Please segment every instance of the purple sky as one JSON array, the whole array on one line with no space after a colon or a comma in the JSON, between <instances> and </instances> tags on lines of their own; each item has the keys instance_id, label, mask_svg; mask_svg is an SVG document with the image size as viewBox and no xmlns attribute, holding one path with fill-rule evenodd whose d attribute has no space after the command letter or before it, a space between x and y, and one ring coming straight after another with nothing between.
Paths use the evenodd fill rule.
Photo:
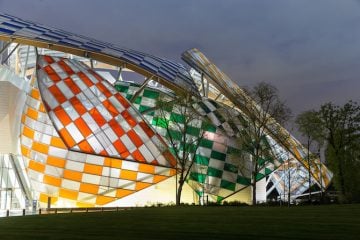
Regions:
<instances>
[{"instance_id":1,"label":"purple sky","mask_svg":"<svg viewBox=\"0 0 360 240\"><path fill-rule=\"evenodd\" d=\"M350 99L360 101L360 1L350 0L304 0L300 1L280 0L265 1L242 0L184 0L180 1L160 0L127 1L111 0L63 0L59 1L45 0L0 0L0 11L22 18L94 38L181 62L180 56L183 51L193 47L198 48L235 81L242 85L250 86L260 81L270 82L278 88L281 96L292 110L294 115L309 108L316 108L325 102L330 101L341 104Z\"/></svg>"}]
</instances>

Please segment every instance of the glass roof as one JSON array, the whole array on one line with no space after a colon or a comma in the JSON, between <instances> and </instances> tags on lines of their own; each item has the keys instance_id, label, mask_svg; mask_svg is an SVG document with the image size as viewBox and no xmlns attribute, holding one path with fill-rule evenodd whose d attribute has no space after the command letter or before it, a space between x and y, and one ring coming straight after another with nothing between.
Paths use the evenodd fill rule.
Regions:
<instances>
[{"instance_id":1,"label":"glass roof","mask_svg":"<svg viewBox=\"0 0 360 240\"><path fill-rule=\"evenodd\" d=\"M96 40L91 38L75 34L65 31L24 20L7 14L0 13L0 35L19 37L39 42L54 44L80 49L85 51L104 54L108 56L114 57L123 61L137 66L156 76L161 78L183 89L190 90L196 93L198 93L197 89L187 69L182 65L166 59L161 58L137 51L125 48L119 47L113 44Z\"/></svg>"}]
</instances>

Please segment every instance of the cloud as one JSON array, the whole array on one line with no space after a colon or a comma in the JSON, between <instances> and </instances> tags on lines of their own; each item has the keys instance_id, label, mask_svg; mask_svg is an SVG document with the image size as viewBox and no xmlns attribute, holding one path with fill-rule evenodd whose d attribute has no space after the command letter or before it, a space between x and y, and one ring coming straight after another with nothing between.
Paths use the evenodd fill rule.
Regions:
<instances>
[{"instance_id":1,"label":"cloud","mask_svg":"<svg viewBox=\"0 0 360 240\"><path fill-rule=\"evenodd\" d=\"M238 1L198 0L168 1L164 0L144 1L121 1L109 0L105 2L85 0L38 1L0 0L1 11L31 20L77 33L178 61L182 52L191 47L198 47L225 72L241 85L252 85L260 81L267 81L276 85L295 113L305 110L309 107L319 105L325 100L341 103L350 97L359 100L358 88L350 86L359 86L360 42L360 20L359 1L317 0L290 1L286 0L268 1Z\"/></svg>"}]
</instances>

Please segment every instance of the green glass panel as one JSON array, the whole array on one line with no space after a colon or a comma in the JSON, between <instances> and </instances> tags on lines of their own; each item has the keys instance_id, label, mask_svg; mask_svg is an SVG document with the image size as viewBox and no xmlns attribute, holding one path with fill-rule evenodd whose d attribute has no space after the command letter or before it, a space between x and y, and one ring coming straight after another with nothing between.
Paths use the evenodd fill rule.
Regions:
<instances>
[{"instance_id":1,"label":"green glass panel","mask_svg":"<svg viewBox=\"0 0 360 240\"><path fill-rule=\"evenodd\" d=\"M230 146L228 146L227 151L228 154L235 154L233 155L237 154L240 154L241 152L241 150L235 148Z\"/></svg>"},{"instance_id":2,"label":"green glass panel","mask_svg":"<svg viewBox=\"0 0 360 240\"><path fill-rule=\"evenodd\" d=\"M203 138L202 140L201 138L200 145L201 146L206 148L210 148L211 149L213 145L213 141Z\"/></svg>"},{"instance_id":3,"label":"green glass panel","mask_svg":"<svg viewBox=\"0 0 360 240\"><path fill-rule=\"evenodd\" d=\"M151 107L144 105L140 105L139 110L141 112L145 111L151 108Z\"/></svg>"},{"instance_id":4,"label":"green glass panel","mask_svg":"<svg viewBox=\"0 0 360 240\"><path fill-rule=\"evenodd\" d=\"M126 97L127 100L130 100L131 99L133 95L131 94L127 94Z\"/></svg>"},{"instance_id":5,"label":"green glass panel","mask_svg":"<svg viewBox=\"0 0 360 240\"><path fill-rule=\"evenodd\" d=\"M140 104L142 99L142 97L137 97L134 102L136 104Z\"/></svg>"},{"instance_id":6,"label":"green glass panel","mask_svg":"<svg viewBox=\"0 0 360 240\"><path fill-rule=\"evenodd\" d=\"M202 125L202 129L209 132L215 133L216 131L216 127L213 125L207 122L203 122Z\"/></svg>"},{"instance_id":7,"label":"green glass panel","mask_svg":"<svg viewBox=\"0 0 360 240\"><path fill-rule=\"evenodd\" d=\"M272 170L268 168L265 168L265 174L268 175L272 173Z\"/></svg>"},{"instance_id":8,"label":"green glass panel","mask_svg":"<svg viewBox=\"0 0 360 240\"><path fill-rule=\"evenodd\" d=\"M256 176L256 181L258 181L265 177L265 175L260 173L259 172Z\"/></svg>"},{"instance_id":9,"label":"green glass panel","mask_svg":"<svg viewBox=\"0 0 360 240\"><path fill-rule=\"evenodd\" d=\"M167 120L159 117L154 117L152 123L152 125L157 126L162 128L166 128L167 124Z\"/></svg>"},{"instance_id":10,"label":"green glass panel","mask_svg":"<svg viewBox=\"0 0 360 240\"><path fill-rule=\"evenodd\" d=\"M225 163L224 168L224 170L234 173L237 173L238 172L238 168L234 165L227 163Z\"/></svg>"},{"instance_id":11,"label":"green glass panel","mask_svg":"<svg viewBox=\"0 0 360 240\"><path fill-rule=\"evenodd\" d=\"M117 85L115 85L116 90L123 93L127 93L127 92L129 88L129 86Z\"/></svg>"},{"instance_id":12,"label":"green glass panel","mask_svg":"<svg viewBox=\"0 0 360 240\"><path fill-rule=\"evenodd\" d=\"M225 199L223 198L225 197L217 196L217 201L216 199L217 203L219 203Z\"/></svg>"},{"instance_id":13,"label":"green glass panel","mask_svg":"<svg viewBox=\"0 0 360 240\"><path fill-rule=\"evenodd\" d=\"M233 191L235 190L235 186L236 184L232 182L227 181L222 179L221 182L220 187L223 188Z\"/></svg>"},{"instance_id":14,"label":"green glass panel","mask_svg":"<svg viewBox=\"0 0 360 240\"><path fill-rule=\"evenodd\" d=\"M251 184L251 180L248 178L242 176L238 176L237 179L237 183L244 185L249 185Z\"/></svg>"},{"instance_id":15,"label":"green glass panel","mask_svg":"<svg viewBox=\"0 0 360 240\"><path fill-rule=\"evenodd\" d=\"M222 172L221 170L210 167L208 167L208 175L211 176L221 178L222 176Z\"/></svg>"},{"instance_id":16,"label":"green glass panel","mask_svg":"<svg viewBox=\"0 0 360 240\"><path fill-rule=\"evenodd\" d=\"M179 114L175 113L171 113L170 119L172 119L170 120L178 123L184 123L185 121L185 117Z\"/></svg>"},{"instance_id":17,"label":"green glass panel","mask_svg":"<svg viewBox=\"0 0 360 240\"><path fill-rule=\"evenodd\" d=\"M211 153L211 158L214 158L220 160L225 161L226 157L226 154L218 152L213 150Z\"/></svg>"},{"instance_id":18,"label":"green glass panel","mask_svg":"<svg viewBox=\"0 0 360 240\"><path fill-rule=\"evenodd\" d=\"M188 126L187 129L186 133L191 135L194 136L199 136L200 134L200 129L196 128L197 127Z\"/></svg>"},{"instance_id":19,"label":"green glass panel","mask_svg":"<svg viewBox=\"0 0 360 240\"><path fill-rule=\"evenodd\" d=\"M191 172L190 175L190 179L191 179L200 183L204 183L205 181L206 175L204 174L193 172Z\"/></svg>"},{"instance_id":20,"label":"green glass panel","mask_svg":"<svg viewBox=\"0 0 360 240\"><path fill-rule=\"evenodd\" d=\"M195 156L195 163L202 165L204 165L208 166L209 164L209 158L205 157L206 156L202 156L198 154Z\"/></svg>"},{"instance_id":21,"label":"green glass panel","mask_svg":"<svg viewBox=\"0 0 360 240\"><path fill-rule=\"evenodd\" d=\"M173 130L169 130L166 135L166 137L170 137L174 140L180 141L182 138L182 134L180 132Z\"/></svg>"},{"instance_id":22,"label":"green glass panel","mask_svg":"<svg viewBox=\"0 0 360 240\"><path fill-rule=\"evenodd\" d=\"M157 99L159 96L159 92L150 90L149 89L145 89L143 93L143 96L149 98L153 99Z\"/></svg>"}]
</instances>

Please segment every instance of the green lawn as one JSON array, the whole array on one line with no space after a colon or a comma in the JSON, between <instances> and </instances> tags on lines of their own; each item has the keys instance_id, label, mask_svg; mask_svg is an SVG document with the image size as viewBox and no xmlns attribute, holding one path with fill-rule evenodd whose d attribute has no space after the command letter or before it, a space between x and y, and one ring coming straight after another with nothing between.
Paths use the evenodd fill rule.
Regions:
<instances>
[{"instance_id":1,"label":"green lawn","mask_svg":"<svg viewBox=\"0 0 360 240\"><path fill-rule=\"evenodd\" d=\"M307 206L287 208L273 207L174 207L152 208L141 208L116 212L80 213L0 218L0 239L123 239L240 239L324 239L328 240L333 239L341 240L346 239L360 239L360 205L330 205L326 206Z\"/></svg>"}]
</instances>

